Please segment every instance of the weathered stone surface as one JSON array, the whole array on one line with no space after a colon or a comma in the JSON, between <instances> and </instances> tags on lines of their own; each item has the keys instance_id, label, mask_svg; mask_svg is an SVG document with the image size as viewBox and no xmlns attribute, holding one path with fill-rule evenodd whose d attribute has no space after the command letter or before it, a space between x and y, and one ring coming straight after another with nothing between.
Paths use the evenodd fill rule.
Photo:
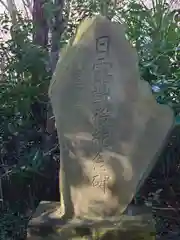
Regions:
<instances>
[{"instance_id":1,"label":"weathered stone surface","mask_svg":"<svg viewBox=\"0 0 180 240\"><path fill-rule=\"evenodd\" d=\"M101 227L101 224L95 223L92 228L94 230L92 235L97 237L98 235L100 240L107 239L117 239L140 240L140 236L146 237L142 239L150 240L155 239L155 230L154 223L152 219L152 215L150 209L143 207L135 207L130 205L126 214L122 216L120 221L117 222L112 226L111 222L110 225L106 222L106 226L103 224L105 227ZM69 224L65 226L64 231L62 231L63 227L61 223L56 222L56 225L53 219L57 219L60 214L59 209L59 202L41 202L37 210L29 224L28 231L28 235L27 240L38 240L45 239L49 240L70 239L82 239L72 230L77 226L83 226L82 223L74 222L69 222Z\"/></svg>"},{"instance_id":2,"label":"weathered stone surface","mask_svg":"<svg viewBox=\"0 0 180 240\"><path fill-rule=\"evenodd\" d=\"M60 145L61 155L60 186L62 205L62 212L69 218L78 218L92 220L98 219L102 220L119 218L133 198L136 192L153 167L165 140L173 124L173 113L169 107L158 104L152 94L151 89L148 83L140 79L137 54L135 50L126 39L122 25L110 21L102 17L96 17L90 20L86 19L77 32L76 36L63 54L57 65L49 90L49 94L54 112Z\"/></svg>"}]
</instances>

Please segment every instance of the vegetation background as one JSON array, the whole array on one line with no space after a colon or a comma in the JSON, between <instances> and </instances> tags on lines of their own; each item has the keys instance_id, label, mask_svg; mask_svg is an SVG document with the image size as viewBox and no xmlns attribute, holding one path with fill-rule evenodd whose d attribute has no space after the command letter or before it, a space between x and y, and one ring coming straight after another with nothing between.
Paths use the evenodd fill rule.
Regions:
<instances>
[{"instance_id":1,"label":"vegetation background","mask_svg":"<svg viewBox=\"0 0 180 240\"><path fill-rule=\"evenodd\" d=\"M47 93L52 73L62 49L73 35L81 20L87 16L92 16L100 13L106 15L111 19L118 22L122 20L127 24L127 37L137 49L139 56L139 65L142 78L151 84L153 92L159 104L167 104L173 108L176 119L176 125L153 171L134 200L152 205L154 214L157 224L157 230L158 236L179 238L180 214L179 186L180 174L180 130L179 126L180 112L180 2L176 1L155 0L149 1L150 6L142 1L130 0L125 1L107 0L22 0L23 12L19 11L13 0L0 0L0 4L6 9L0 16L0 150L0 240L24 239L27 222L40 200L59 200L58 187L59 151L54 121Z\"/></svg>"}]
</instances>

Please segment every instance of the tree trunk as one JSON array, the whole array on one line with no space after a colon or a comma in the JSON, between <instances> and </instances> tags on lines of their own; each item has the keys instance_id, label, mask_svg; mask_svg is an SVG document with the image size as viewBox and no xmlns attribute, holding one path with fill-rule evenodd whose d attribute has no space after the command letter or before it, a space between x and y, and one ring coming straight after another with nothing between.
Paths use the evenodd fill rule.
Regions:
<instances>
[{"instance_id":1,"label":"tree trunk","mask_svg":"<svg viewBox=\"0 0 180 240\"><path fill-rule=\"evenodd\" d=\"M56 11L54 13L54 19L52 19L51 33L52 43L50 57L50 64L52 73L54 72L59 56L60 42L61 36L64 31L64 23L63 14L64 0L55 0L55 7ZM52 135L55 130L55 122L53 117L52 110L50 103L48 104L47 119L47 126L46 128L48 133Z\"/></svg>"},{"instance_id":2,"label":"tree trunk","mask_svg":"<svg viewBox=\"0 0 180 240\"><path fill-rule=\"evenodd\" d=\"M33 39L34 43L43 47L43 48L47 48L48 42L48 35L49 29L47 21L44 15L44 10L43 5L44 1L42 0L34 0L33 11L33 16L34 32Z\"/></svg>"},{"instance_id":3,"label":"tree trunk","mask_svg":"<svg viewBox=\"0 0 180 240\"><path fill-rule=\"evenodd\" d=\"M43 6L43 0L34 0L33 13L33 19L35 32L33 38L35 44L42 47L48 51L49 35L48 35L51 30L51 42L50 55L47 64L50 68L50 74L52 74L56 66L57 61L59 56L60 40L62 34L64 30L63 21L63 17L62 13L64 4L64 0L55 0L54 4L55 4L54 8L55 10L53 15L52 22L51 26L48 26L48 20L45 18ZM43 140L44 160L45 171L49 176L54 184L58 185L58 171L54 173L56 164L52 157L52 150L56 141L56 136L55 123L52 117L52 110L49 101L47 93L45 93L45 99L42 100L46 102L46 107L41 105L40 108L44 110L43 120L40 124L43 136ZM33 75L33 80L37 81L38 76ZM48 186L44 186L45 192ZM40 102L34 104L40 105ZM56 195L53 192L52 195ZM39 112L37 110L37 115Z\"/></svg>"}]
</instances>

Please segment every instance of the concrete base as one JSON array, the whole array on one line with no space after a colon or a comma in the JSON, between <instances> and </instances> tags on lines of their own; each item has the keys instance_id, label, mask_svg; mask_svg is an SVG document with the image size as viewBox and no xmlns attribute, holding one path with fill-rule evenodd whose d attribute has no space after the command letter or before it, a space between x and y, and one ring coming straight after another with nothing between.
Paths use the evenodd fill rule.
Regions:
<instances>
[{"instance_id":1,"label":"concrete base","mask_svg":"<svg viewBox=\"0 0 180 240\"><path fill-rule=\"evenodd\" d=\"M129 206L126 212L121 219L113 224L109 221L93 222L87 222L75 220L68 222L64 222L60 220L61 215L59 202L41 202L31 220L29 223L28 230L27 240L47 240L76 239L82 239L87 232L87 226L92 230L90 230L92 234L85 239L104 240L108 239L115 240L119 239L130 240L138 240L142 239L149 240L155 240L155 231L154 222L150 210L144 207ZM74 230L78 228L78 232Z\"/></svg>"}]
</instances>

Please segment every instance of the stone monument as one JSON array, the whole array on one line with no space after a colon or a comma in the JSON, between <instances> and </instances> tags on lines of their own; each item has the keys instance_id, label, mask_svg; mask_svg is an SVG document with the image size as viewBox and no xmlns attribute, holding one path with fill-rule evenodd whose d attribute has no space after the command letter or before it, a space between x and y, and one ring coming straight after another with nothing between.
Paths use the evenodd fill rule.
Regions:
<instances>
[{"instance_id":1,"label":"stone monument","mask_svg":"<svg viewBox=\"0 0 180 240\"><path fill-rule=\"evenodd\" d=\"M119 221L141 185L152 169L167 137L173 125L173 111L167 106L159 105L152 94L149 84L140 78L138 64L138 57L136 51L126 38L124 28L122 24L112 22L104 17L97 16L93 18L84 20L79 27L75 36L67 47L62 53L53 76L49 89L49 94L55 118L60 148L60 178L61 209L62 218L68 220L77 219L79 225L86 223L93 226L98 224L102 226L111 225Z\"/></svg>"},{"instance_id":2,"label":"stone monument","mask_svg":"<svg viewBox=\"0 0 180 240\"><path fill-rule=\"evenodd\" d=\"M111 217L118 217L123 212L131 201L143 180L154 165L158 153L162 146L167 135L173 124L173 111L167 106L159 105L153 96L149 84L140 78L137 53L127 40L122 25L111 22L103 17L96 17L92 19L84 21L77 32L76 36L58 63L49 90L49 95L52 103L58 134L61 153L61 164L60 181L63 185L60 189L64 211L76 218L97 219L105 219Z\"/></svg>"}]
</instances>

